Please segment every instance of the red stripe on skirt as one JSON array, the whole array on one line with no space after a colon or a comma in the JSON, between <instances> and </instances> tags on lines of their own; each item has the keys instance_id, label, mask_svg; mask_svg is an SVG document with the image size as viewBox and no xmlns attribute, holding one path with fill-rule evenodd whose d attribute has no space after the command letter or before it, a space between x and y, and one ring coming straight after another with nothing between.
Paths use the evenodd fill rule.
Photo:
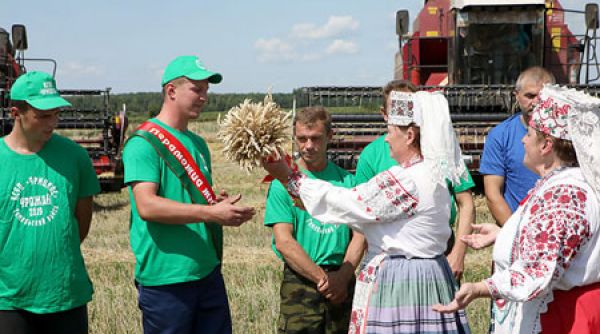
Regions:
<instances>
[{"instance_id":1,"label":"red stripe on skirt","mask_svg":"<svg viewBox=\"0 0 600 334\"><path fill-rule=\"evenodd\" d=\"M600 334L600 283L595 283L590 285L574 288L568 291L554 290L554 300L548 306L548 311L541 315L542 334Z\"/></svg>"}]
</instances>

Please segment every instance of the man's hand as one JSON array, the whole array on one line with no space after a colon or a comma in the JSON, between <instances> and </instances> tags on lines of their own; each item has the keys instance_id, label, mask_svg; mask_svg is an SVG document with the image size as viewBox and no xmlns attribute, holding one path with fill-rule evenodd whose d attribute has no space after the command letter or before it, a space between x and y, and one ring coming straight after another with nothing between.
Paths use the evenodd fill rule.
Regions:
<instances>
[{"instance_id":1,"label":"man's hand","mask_svg":"<svg viewBox=\"0 0 600 334\"><path fill-rule=\"evenodd\" d=\"M475 233L473 234L462 236L461 239L465 243L472 248L477 249L481 249L489 246L493 244L500 229L501 228L494 224L474 224L472 226Z\"/></svg>"},{"instance_id":2,"label":"man's hand","mask_svg":"<svg viewBox=\"0 0 600 334\"><path fill-rule=\"evenodd\" d=\"M463 309L475 299L478 298L490 296L487 286L482 282L477 283L465 283L461 286L460 290L456 292L455 297L453 301L446 305L437 304L432 306L433 310L440 313L453 313L461 309Z\"/></svg>"},{"instance_id":3,"label":"man's hand","mask_svg":"<svg viewBox=\"0 0 600 334\"><path fill-rule=\"evenodd\" d=\"M349 278L344 274L339 271L331 271L326 273L326 277L318 283L317 288L319 292L333 303L338 304L344 302L348 297L348 290Z\"/></svg>"},{"instance_id":4,"label":"man's hand","mask_svg":"<svg viewBox=\"0 0 600 334\"><path fill-rule=\"evenodd\" d=\"M220 202L228 198L229 197L228 193L224 190L221 190L217 196L216 200L218 201L216 202Z\"/></svg>"},{"instance_id":5,"label":"man's hand","mask_svg":"<svg viewBox=\"0 0 600 334\"><path fill-rule=\"evenodd\" d=\"M464 271L464 253L462 253L455 249L453 249L451 253L447 255L447 260L449 264L452 271L453 275L457 281L461 279Z\"/></svg>"},{"instance_id":6,"label":"man's hand","mask_svg":"<svg viewBox=\"0 0 600 334\"><path fill-rule=\"evenodd\" d=\"M241 194L239 194L234 196L225 198L215 205L211 206L211 217L210 221L225 226L239 226L253 217L255 213L254 207L244 207L235 205L241 198Z\"/></svg>"}]
</instances>

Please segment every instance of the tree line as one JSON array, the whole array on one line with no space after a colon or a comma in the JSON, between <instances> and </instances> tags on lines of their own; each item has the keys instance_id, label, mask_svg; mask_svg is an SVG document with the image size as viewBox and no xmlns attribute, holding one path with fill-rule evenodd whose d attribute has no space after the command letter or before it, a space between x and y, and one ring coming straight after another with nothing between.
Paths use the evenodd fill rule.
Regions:
<instances>
[{"instance_id":1,"label":"tree line","mask_svg":"<svg viewBox=\"0 0 600 334\"><path fill-rule=\"evenodd\" d=\"M161 93L140 92L138 93L110 94L108 101L108 106L109 110L116 111L122 110L124 104L128 113L143 115L151 117L157 114L161 108L163 99ZM250 99L255 102L263 101L266 94L262 93L209 93L208 103L203 110L209 112L215 112L226 111L235 106L240 104L246 99ZM296 98L296 107L300 108L304 107L309 103L299 90L291 93L272 93L273 99L282 109L292 109L294 98ZM100 109L104 108L104 99L99 96L68 96L67 99L72 103L74 108L83 109Z\"/></svg>"},{"instance_id":2,"label":"tree line","mask_svg":"<svg viewBox=\"0 0 600 334\"><path fill-rule=\"evenodd\" d=\"M141 92L138 93L110 94L108 101L108 107L110 111L115 112L121 110L125 104L128 114L149 117L155 116L161 108L163 99L161 93L155 92ZM266 93L209 93L208 103L203 110L206 112L218 112L227 111L233 107L239 105L246 99L250 99L255 102L263 101L265 97ZM359 100L340 97L321 101L313 101L313 104L320 104L329 108L331 112L340 112L341 108L346 107L350 107L352 112L363 112L366 110L375 110L377 111L381 102L379 98L359 101ZM273 100L283 109L289 110L293 107L294 99L296 102L296 108L302 108L309 105L308 96L301 89L297 89L290 93L273 93ZM76 109L99 110L103 110L105 101L102 96L66 96Z\"/></svg>"}]
</instances>

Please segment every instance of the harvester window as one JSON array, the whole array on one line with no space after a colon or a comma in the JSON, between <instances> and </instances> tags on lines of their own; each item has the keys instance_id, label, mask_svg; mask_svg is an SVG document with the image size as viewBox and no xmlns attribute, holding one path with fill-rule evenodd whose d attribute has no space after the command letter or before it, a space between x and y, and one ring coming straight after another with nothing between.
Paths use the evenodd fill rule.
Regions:
<instances>
[{"instance_id":1,"label":"harvester window","mask_svg":"<svg viewBox=\"0 0 600 334\"><path fill-rule=\"evenodd\" d=\"M462 41L462 49L464 72L460 82L466 84L513 84L520 72L524 69L535 64L535 57L531 51L531 26L516 24L472 24L468 26L460 28L459 37Z\"/></svg>"},{"instance_id":2,"label":"harvester window","mask_svg":"<svg viewBox=\"0 0 600 334\"><path fill-rule=\"evenodd\" d=\"M545 11L543 6L536 5L527 7L513 6L473 6L464 8L456 13L456 34L454 54L457 59L454 67L456 71L453 75L456 84L513 84L521 71L532 66L541 66L543 58L544 24Z\"/></svg>"}]
</instances>

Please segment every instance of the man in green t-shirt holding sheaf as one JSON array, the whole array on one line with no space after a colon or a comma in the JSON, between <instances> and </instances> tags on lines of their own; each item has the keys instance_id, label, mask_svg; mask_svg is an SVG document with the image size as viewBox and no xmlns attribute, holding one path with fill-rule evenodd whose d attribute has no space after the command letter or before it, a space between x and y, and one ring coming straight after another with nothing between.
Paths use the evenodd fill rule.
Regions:
<instances>
[{"instance_id":1,"label":"man in green t-shirt holding sheaf","mask_svg":"<svg viewBox=\"0 0 600 334\"><path fill-rule=\"evenodd\" d=\"M223 198L216 197L212 189L212 173L210 152L204 139L188 130L188 123L199 116L207 101L209 84L218 84L222 79L221 75L207 70L196 56L180 56L173 60L165 69L162 80L163 104L158 116L142 124L126 144L123 155L125 170L125 181L130 189L131 208L130 243L136 259L135 278L139 294L139 306L142 311L143 333L231 333L232 327L227 296L221 270L222 248L222 226L238 226L254 217L254 208L236 205L241 195Z\"/></svg>"},{"instance_id":2,"label":"man in green t-shirt holding sheaf","mask_svg":"<svg viewBox=\"0 0 600 334\"><path fill-rule=\"evenodd\" d=\"M280 294L281 298L278 328L279 333L347 333L349 324L354 282L354 273L364 251L364 239L362 235L351 230L346 226L333 225L318 221L300 207L295 206L294 201L280 182L274 179L268 191L264 224L273 228L273 250L285 262ZM350 187L354 186L353 176L327 159L327 145L332 136L331 117L323 107L310 107L302 110L295 116L295 141L299 151L300 157L296 162L301 171L309 177L328 181L338 186Z\"/></svg>"},{"instance_id":3,"label":"man in green t-shirt holding sheaf","mask_svg":"<svg viewBox=\"0 0 600 334\"><path fill-rule=\"evenodd\" d=\"M58 333L84 334L88 332L87 304L92 298L93 289L81 254L80 245L88 234L92 215L92 196L100 191L99 183L86 150L74 142L53 132L57 126L60 109L71 105L59 95L54 78L46 73L33 71L22 75L14 83L10 91L11 105L10 111L14 119L13 128L8 135L0 139L0 159L2 166L0 177L0 332L17 334Z\"/></svg>"}]
</instances>

